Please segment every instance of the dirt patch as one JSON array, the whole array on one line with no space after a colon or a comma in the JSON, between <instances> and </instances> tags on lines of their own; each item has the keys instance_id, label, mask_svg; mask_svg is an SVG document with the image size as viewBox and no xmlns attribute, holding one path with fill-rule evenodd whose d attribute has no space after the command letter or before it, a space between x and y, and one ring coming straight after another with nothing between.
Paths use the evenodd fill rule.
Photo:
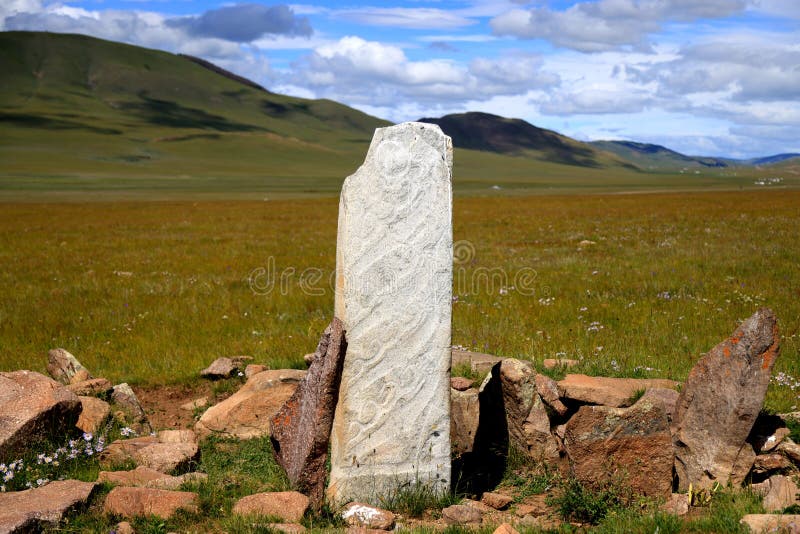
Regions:
<instances>
[{"instance_id":1,"label":"dirt patch","mask_svg":"<svg viewBox=\"0 0 800 534\"><path fill-rule=\"evenodd\" d=\"M212 383L205 381L199 381L193 384L179 385L134 387L135 392L147 415L154 430L193 428L195 423L195 411L181 409L182 405L203 397L208 399L207 408L230 394L221 395L217 398L214 393Z\"/></svg>"}]
</instances>

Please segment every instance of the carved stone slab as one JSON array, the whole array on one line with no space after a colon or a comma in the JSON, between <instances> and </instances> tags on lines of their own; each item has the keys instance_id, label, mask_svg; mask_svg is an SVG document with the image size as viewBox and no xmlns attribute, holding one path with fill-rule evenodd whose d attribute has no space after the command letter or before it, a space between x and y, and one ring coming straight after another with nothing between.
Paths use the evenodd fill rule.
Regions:
<instances>
[{"instance_id":1,"label":"carved stone slab","mask_svg":"<svg viewBox=\"0 0 800 534\"><path fill-rule=\"evenodd\" d=\"M431 485L438 492L450 489L450 447L449 380L451 329L452 253L452 142L436 125L417 123L407 123L376 130L364 164L344 182L340 200L337 251L337 273L335 315L341 319L347 332L348 345L332 436L331 473L328 498L337 503L352 501L375 502L404 486L416 484Z\"/></svg>"}]
</instances>

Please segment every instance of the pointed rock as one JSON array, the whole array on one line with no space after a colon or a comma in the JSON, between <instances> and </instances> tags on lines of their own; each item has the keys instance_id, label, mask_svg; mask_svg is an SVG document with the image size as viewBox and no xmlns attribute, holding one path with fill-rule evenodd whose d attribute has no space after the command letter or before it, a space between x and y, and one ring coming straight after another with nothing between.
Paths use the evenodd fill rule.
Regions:
<instances>
[{"instance_id":1,"label":"pointed rock","mask_svg":"<svg viewBox=\"0 0 800 534\"><path fill-rule=\"evenodd\" d=\"M737 328L731 337L719 344L699 360L689 374L678 400L674 417L673 432L676 455L675 467L681 491L685 491L690 483L696 488L709 488L716 482L724 486L728 481L741 484L740 474L733 480L734 467L742 462L738 458L742 450L747 449L752 454L752 447L745 442L763 405L773 366L779 354L779 338L775 316L769 309L761 309Z\"/></svg>"}]
</instances>

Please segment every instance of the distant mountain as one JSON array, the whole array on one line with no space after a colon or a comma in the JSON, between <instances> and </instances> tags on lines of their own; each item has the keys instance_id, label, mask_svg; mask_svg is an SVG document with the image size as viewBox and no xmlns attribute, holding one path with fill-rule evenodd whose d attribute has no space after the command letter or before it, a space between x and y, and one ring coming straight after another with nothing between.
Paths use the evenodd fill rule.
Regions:
<instances>
[{"instance_id":1,"label":"distant mountain","mask_svg":"<svg viewBox=\"0 0 800 534\"><path fill-rule=\"evenodd\" d=\"M481 112L464 113L447 115L440 118L423 118L418 121L439 125L444 132L452 138L455 147L518 156L524 156L549 162L586 167L602 167L612 165L626 165L623 161L600 151L589 144L583 143L549 130L540 128L520 119L512 119Z\"/></svg>"},{"instance_id":2,"label":"distant mountain","mask_svg":"<svg viewBox=\"0 0 800 534\"><path fill-rule=\"evenodd\" d=\"M751 165L770 165L783 162L791 159L800 158L800 153L786 153L770 156L750 159L748 160L741 160Z\"/></svg>"}]
</instances>

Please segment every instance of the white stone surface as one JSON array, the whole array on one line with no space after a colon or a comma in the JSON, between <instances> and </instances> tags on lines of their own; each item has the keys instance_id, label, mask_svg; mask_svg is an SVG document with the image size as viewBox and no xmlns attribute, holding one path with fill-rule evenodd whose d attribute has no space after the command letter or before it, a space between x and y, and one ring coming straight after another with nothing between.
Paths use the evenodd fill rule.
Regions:
<instances>
[{"instance_id":1,"label":"white stone surface","mask_svg":"<svg viewBox=\"0 0 800 534\"><path fill-rule=\"evenodd\" d=\"M328 498L337 504L354 500L374 502L404 486L417 483L434 486L435 491L448 491L450 484L450 449L449 378L451 334L452 250L452 142L435 124L407 123L376 130L364 164L344 182L340 199L337 251L336 314L345 324L348 345L332 435L331 474Z\"/></svg>"}]
</instances>

